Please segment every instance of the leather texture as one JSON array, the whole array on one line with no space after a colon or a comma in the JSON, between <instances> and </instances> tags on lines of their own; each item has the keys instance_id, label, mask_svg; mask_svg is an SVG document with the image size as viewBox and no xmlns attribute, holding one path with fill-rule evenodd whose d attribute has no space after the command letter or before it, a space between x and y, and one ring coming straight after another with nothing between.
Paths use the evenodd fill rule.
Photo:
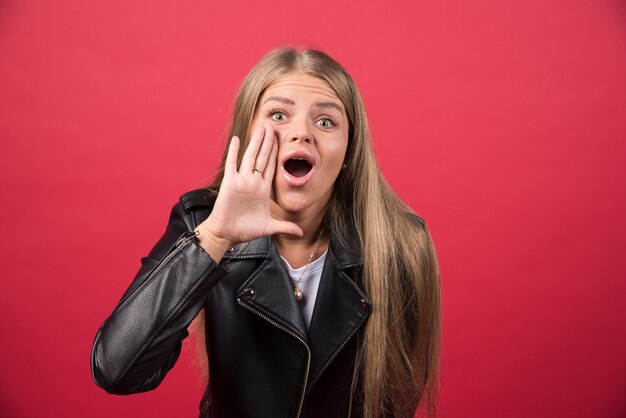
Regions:
<instances>
[{"instance_id":1,"label":"leather texture","mask_svg":"<svg viewBox=\"0 0 626 418\"><path fill-rule=\"evenodd\" d=\"M143 258L141 268L115 309L98 330L92 350L91 362L93 379L101 387L113 394L129 394L155 389L177 360L189 324L202 308L206 308L206 334L211 380L200 405L201 417L347 417L356 354L370 310L370 302L360 287L362 263L359 250L346 248L332 234L309 331L305 327L301 312L294 297L292 283L270 236L235 246L226 253L218 266L202 248L191 231L210 214L215 199L210 191L203 189L186 193L174 207L164 234L147 256ZM360 416L358 387L351 416Z\"/></svg>"}]
</instances>

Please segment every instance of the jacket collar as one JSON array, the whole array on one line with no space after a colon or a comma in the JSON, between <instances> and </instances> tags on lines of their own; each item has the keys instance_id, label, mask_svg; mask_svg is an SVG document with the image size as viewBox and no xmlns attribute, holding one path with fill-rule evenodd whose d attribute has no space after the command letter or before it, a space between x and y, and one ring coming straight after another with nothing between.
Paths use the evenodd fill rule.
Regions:
<instances>
[{"instance_id":1,"label":"jacket collar","mask_svg":"<svg viewBox=\"0 0 626 418\"><path fill-rule=\"evenodd\" d=\"M231 248L224 254L223 258L228 260L258 258L269 258L274 246L272 237L262 237L249 242L240 244ZM337 261L340 268L344 269L357 266L362 264L360 252L360 248L349 248L341 243L339 239L332 233L329 246Z\"/></svg>"}]
</instances>

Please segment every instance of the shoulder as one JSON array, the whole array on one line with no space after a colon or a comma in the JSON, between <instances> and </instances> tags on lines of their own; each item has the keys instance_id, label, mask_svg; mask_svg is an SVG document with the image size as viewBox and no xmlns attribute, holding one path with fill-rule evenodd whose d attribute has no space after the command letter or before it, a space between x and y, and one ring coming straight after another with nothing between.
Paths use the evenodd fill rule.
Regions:
<instances>
[{"instance_id":1,"label":"shoulder","mask_svg":"<svg viewBox=\"0 0 626 418\"><path fill-rule=\"evenodd\" d=\"M179 203L181 207L184 211L188 213L198 208L205 208L212 209L217 195L217 191L206 188L201 188L203 189L198 189L187 192L181 195L179 199Z\"/></svg>"},{"instance_id":2,"label":"shoulder","mask_svg":"<svg viewBox=\"0 0 626 418\"><path fill-rule=\"evenodd\" d=\"M212 210L215 201L216 193L209 189L197 189L185 193L180 196L178 202L175 203L170 214L169 226L173 228L184 232L193 230L199 224L208 217Z\"/></svg>"}]
</instances>

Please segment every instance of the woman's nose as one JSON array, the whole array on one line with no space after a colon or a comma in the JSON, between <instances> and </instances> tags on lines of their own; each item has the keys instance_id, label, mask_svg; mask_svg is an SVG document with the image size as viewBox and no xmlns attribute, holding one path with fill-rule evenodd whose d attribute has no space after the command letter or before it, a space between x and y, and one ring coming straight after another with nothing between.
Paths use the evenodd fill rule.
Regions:
<instances>
[{"instance_id":1,"label":"woman's nose","mask_svg":"<svg viewBox=\"0 0 626 418\"><path fill-rule=\"evenodd\" d=\"M313 142L314 138L312 134L309 130L299 130L293 132L288 135L288 139L290 142L294 142L301 141L309 144Z\"/></svg>"},{"instance_id":2,"label":"woman's nose","mask_svg":"<svg viewBox=\"0 0 626 418\"><path fill-rule=\"evenodd\" d=\"M314 142L314 137L309 126L308 125L307 121L303 120L298 121L294 120L286 133L285 138L288 142L295 142L299 141L304 142L310 144Z\"/></svg>"}]
</instances>

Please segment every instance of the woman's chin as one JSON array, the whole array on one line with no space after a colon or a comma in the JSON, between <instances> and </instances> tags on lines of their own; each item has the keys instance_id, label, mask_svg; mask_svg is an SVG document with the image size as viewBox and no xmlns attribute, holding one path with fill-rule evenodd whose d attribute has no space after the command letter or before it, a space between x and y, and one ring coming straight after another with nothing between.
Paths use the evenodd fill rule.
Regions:
<instances>
[{"instance_id":1,"label":"woman's chin","mask_svg":"<svg viewBox=\"0 0 626 418\"><path fill-rule=\"evenodd\" d=\"M321 214L324 208L327 203L328 199L311 199L311 196L304 195L300 193L293 193L295 194L279 195L273 195L273 209L285 215L310 215L314 216L318 212Z\"/></svg>"},{"instance_id":2,"label":"woman's chin","mask_svg":"<svg viewBox=\"0 0 626 418\"><path fill-rule=\"evenodd\" d=\"M278 208L284 212L291 214L296 214L301 213L307 209L310 205L306 199L288 198L285 199L278 199L277 204Z\"/></svg>"}]
</instances>

